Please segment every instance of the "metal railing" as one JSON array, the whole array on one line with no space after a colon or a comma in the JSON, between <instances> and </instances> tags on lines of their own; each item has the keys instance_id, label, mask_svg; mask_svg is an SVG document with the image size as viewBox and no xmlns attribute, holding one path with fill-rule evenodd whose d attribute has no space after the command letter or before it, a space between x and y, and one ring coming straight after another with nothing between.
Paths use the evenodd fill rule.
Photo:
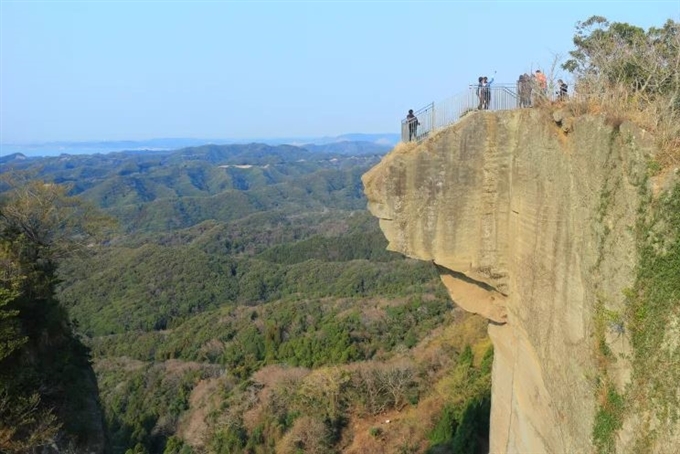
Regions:
<instances>
[{"instance_id":1,"label":"metal railing","mask_svg":"<svg viewBox=\"0 0 680 454\"><path fill-rule=\"evenodd\" d=\"M467 91L458 94L437 103L432 102L413 113L419 121L413 135L409 128L409 123L407 119L402 120L401 127L401 138L402 142L419 141L427 137L436 131L454 123L467 113L482 108L477 91L477 85L471 85ZM490 97L487 108L482 110L489 110L493 111L514 109L519 107L519 102L516 84L493 84L489 87Z\"/></svg>"}]
</instances>

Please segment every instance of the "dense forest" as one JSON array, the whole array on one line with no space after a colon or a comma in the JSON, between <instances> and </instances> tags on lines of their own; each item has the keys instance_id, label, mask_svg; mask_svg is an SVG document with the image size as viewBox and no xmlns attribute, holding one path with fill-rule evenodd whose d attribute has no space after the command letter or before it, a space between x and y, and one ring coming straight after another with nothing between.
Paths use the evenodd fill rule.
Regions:
<instances>
[{"instance_id":1,"label":"dense forest","mask_svg":"<svg viewBox=\"0 0 680 454\"><path fill-rule=\"evenodd\" d=\"M491 352L484 321L455 309L431 264L411 260L390 252L376 220L367 213L360 177L386 153L385 147L349 142L344 146L299 148L291 146L243 145L209 145L172 151L126 152L24 159L8 157L1 164L3 262L24 268L3 275L0 326L2 336L0 414L0 448L10 452L29 452L31 448L54 445L76 450L97 447L111 453L479 452L484 449L488 433ZM70 392L50 383L67 381L81 391L82 403L66 399ZM41 337L65 356L40 357ZM36 411L20 429L12 430L27 404ZM25 219L46 235L35 239L26 230ZM27 244L46 255L25 256ZM83 424L98 413L99 427ZM36 329L31 319L39 314L45 319ZM68 367L56 374L56 363L63 360ZM37 282L44 282L41 296L33 291ZM42 263L44 269L34 270L29 263ZM41 424L49 428L34 436Z\"/></svg>"},{"instance_id":2,"label":"dense forest","mask_svg":"<svg viewBox=\"0 0 680 454\"><path fill-rule=\"evenodd\" d=\"M453 308L432 266L388 252L376 220L367 215L360 177L388 150L373 145L352 143L313 147L250 145L208 145L171 151L142 151L27 159L19 154L0 158L0 452L50 452L167 453L479 453L487 447L492 352L483 320ZM575 93L565 106L574 114L602 114L615 126L630 117L655 135L659 152L648 168L652 175L678 166L680 136L677 22L647 30L595 16L577 25L574 46L562 68L574 75ZM626 411L643 415L660 402L677 402L676 380L668 379L670 357L656 354L664 332L660 327L677 302L677 245L656 243L665 229L678 233L678 191L659 203L658 218L646 217L638 228L642 241L640 274L629 299L635 380L653 385L618 392L609 379L599 380L593 442L599 452L612 452ZM654 431L643 431L639 446L648 446ZM611 355L604 351L600 367L605 371ZM624 396L636 405L623 406Z\"/></svg>"}]
</instances>

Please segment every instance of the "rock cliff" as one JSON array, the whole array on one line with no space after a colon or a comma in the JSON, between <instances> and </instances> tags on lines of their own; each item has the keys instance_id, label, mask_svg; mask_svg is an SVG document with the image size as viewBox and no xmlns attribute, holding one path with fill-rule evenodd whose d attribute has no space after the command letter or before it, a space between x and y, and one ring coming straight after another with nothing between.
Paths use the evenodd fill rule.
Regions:
<instances>
[{"instance_id":1,"label":"rock cliff","mask_svg":"<svg viewBox=\"0 0 680 454\"><path fill-rule=\"evenodd\" d=\"M501 112L472 112L454 125L418 144L400 144L362 178L371 211L378 219L389 244L388 249L436 264L452 299L463 308L490 319L489 331L495 350L493 372L490 452L495 453L585 453L594 451L593 428L598 408L596 383L604 375L622 390L630 380L630 337L611 320L598 324L598 314L619 312L625 305L625 290L634 287L637 262L635 226L639 208L653 183L647 177L647 160L654 150L650 135L630 124L597 116L568 117L564 112L532 109ZM599 364L598 342L601 337L617 360ZM613 438L620 452L626 452L634 442L623 431Z\"/></svg>"}]
</instances>

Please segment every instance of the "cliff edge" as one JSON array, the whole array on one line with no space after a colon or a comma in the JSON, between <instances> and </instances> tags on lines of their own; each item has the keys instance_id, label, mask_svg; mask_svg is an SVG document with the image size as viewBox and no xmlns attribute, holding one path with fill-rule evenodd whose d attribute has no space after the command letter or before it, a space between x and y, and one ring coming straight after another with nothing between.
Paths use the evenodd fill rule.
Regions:
<instances>
[{"instance_id":1,"label":"cliff edge","mask_svg":"<svg viewBox=\"0 0 680 454\"><path fill-rule=\"evenodd\" d=\"M371 211L378 219L392 251L435 263L452 299L461 307L490 319L489 332L495 351L493 370L490 453L587 453L603 446L593 431L603 404L598 402L598 385L605 379L621 394L631 380L631 338L614 316L603 319L600 314L617 314L626 307L626 291L635 286L638 263L636 226L640 210L653 187L646 163L655 150L651 135L627 122L613 122L602 116L568 117L565 112L542 109L526 109L502 112L475 112L421 143L400 144L362 178ZM618 420L606 447L627 453L638 440L625 433L645 424L632 416ZM601 361L598 343L604 343L613 360ZM665 452L664 444L659 442L654 450Z\"/></svg>"}]
</instances>

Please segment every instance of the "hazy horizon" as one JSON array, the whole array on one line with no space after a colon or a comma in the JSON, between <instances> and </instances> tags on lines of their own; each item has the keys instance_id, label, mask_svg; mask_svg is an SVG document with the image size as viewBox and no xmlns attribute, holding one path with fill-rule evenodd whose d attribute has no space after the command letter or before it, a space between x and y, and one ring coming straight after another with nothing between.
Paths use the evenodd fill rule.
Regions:
<instances>
[{"instance_id":1,"label":"hazy horizon","mask_svg":"<svg viewBox=\"0 0 680 454\"><path fill-rule=\"evenodd\" d=\"M299 146L347 141L356 142L366 141L382 145L392 146L398 142L400 136L396 133L373 134L369 133L348 133L337 136L273 138L251 138L239 140L233 139L198 138L157 138L145 140L88 141L58 141L38 143L30 143L0 144L0 157L18 153L28 157L39 157L58 156L64 154L72 155L106 153L121 151L131 151L144 150L153 151L172 150L185 147L207 145L234 145L256 143L262 143L270 145L290 145Z\"/></svg>"},{"instance_id":2,"label":"hazy horizon","mask_svg":"<svg viewBox=\"0 0 680 454\"><path fill-rule=\"evenodd\" d=\"M564 2L513 1L325 2L250 1L144 2L78 1L28 2L4 0L0 4L0 144L91 141L149 140L156 137L227 137L238 142L255 137L335 137L347 131L396 131L407 110L443 100L465 89L481 75L495 76L496 83L513 83L520 74L537 68L569 80L557 65L572 49L576 23L595 15L647 29L661 26L669 19L680 20L679 0Z\"/></svg>"}]
</instances>

